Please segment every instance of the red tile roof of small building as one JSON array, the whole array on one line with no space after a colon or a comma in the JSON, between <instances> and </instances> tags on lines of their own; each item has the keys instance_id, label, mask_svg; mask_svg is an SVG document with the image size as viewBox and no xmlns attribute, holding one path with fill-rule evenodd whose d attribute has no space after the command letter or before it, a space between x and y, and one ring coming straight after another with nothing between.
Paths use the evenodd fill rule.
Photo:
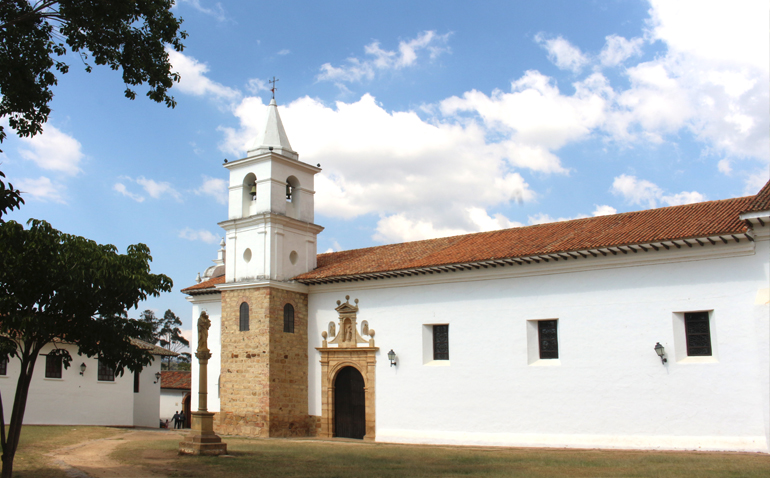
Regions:
<instances>
[{"instance_id":1,"label":"red tile roof of small building","mask_svg":"<svg viewBox=\"0 0 770 478\"><path fill-rule=\"evenodd\" d=\"M317 268L294 278L299 281L421 268L435 266L468 263L497 259L524 257L675 240L746 233L748 228L738 215L753 203L756 196L745 197L661 208L494 231L322 254L317 256Z\"/></svg>"},{"instance_id":2,"label":"red tile roof of small building","mask_svg":"<svg viewBox=\"0 0 770 478\"><path fill-rule=\"evenodd\" d=\"M754 198L754 199L747 209L743 212L749 212L770 211L770 180L760 191Z\"/></svg>"},{"instance_id":3,"label":"red tile roof of small building","mask_svg":"<svg viewBox=\"0 0 770 478\"><path fill-rule=\"evenodd\" d=\"M182 293L188 293L202 292L208 289L214 289L216 285L225 283L225 275L221 275L221 276L210 279L199 283L181 290Z\"/></svg>"},{"instance_id":4,"label":"red tile roof of small building","mask_svg":"<svg viewBox=\"0 0 770 478\"><path fill-rule=\"evenodd\" d=\"M191 371L161 371L161 377L160 381L162 389L172 389L191 390Z\"/></svg>"}]
</instances>

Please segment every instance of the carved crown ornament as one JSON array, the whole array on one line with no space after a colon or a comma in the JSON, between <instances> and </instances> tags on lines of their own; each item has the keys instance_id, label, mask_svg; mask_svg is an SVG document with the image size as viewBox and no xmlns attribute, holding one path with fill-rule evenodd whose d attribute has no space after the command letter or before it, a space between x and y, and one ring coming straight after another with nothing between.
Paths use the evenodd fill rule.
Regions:
<instances>
[{"instance_id":1,"label":"carved crown ornament","mask_svg":"<svg viewBox=\"0 0 770 478\"><path fill-rule=\"evenodd\" d=\"M369 347L374 347L374 339L375 333L374 329L370 329L366 320L362 321L359 334L357 321L358 305L358 299L354 299L354 305L349 302L350 296L346 296L346 302L337 301L337 306L335 309L339 315L338 323L330 322L328 326L328 330L321 333L323 339L321 347L326 348L331 344L335 344L339 348L357 348L359 344L368 344ZM369 340L364 339L363 336L368 336Z\"/></svg>"}]
</instances>

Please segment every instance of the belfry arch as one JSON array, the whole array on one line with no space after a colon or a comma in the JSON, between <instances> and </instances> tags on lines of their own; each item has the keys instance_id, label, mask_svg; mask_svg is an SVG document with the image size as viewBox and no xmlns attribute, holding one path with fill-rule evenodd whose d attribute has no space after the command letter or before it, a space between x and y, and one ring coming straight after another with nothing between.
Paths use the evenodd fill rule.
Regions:
<instances>
[{"instance_id":1,"label":"belfry arch","mask_svg":"<svg viewBox=\"0 0 770 478\"><path fill-rule=\"evenodd\" d=\"M364 429L365 433L359 437L366 441L374 441L376 429L375 398L375 378L376 352L380 349L374 346L374 330L367 327L366 333L370 338L367 342L357 330L356 320L358 299L355 300L355 305L349 303L349 296L346 296L346 302L341 304L339 300L336 310L339 314L338 324L330 323L327 331L322 332L322 347L316 348L321 352L322 410L320 437L339 436L336 429L337 421L336 413L340 412L335 387L340 373L349 367L358 372L363 380ZM357 405L353 404L352 408L357 409Z\"/></svg>"}]
</instances>

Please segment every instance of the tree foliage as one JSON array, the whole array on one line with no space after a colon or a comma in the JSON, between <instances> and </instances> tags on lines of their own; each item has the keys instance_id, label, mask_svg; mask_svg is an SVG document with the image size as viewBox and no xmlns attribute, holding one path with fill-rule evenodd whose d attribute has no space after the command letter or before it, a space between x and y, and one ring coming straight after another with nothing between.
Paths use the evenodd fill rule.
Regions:
<instances>
[{"instance_id":1,"label":"tree foliage","mask_svg":"<svg viewBox=\"0 0 770 478\"><path fill-rule=\"evenodd\" d=\"M140 320L146 324L148 328L147 334L141 338L146 341L160 346L170 351L179 353L179 357L167 357L165 367L166 370L172 370L172 361L177 365L181 363L189 363L192 354L183 351L189 347L189 341L183 336L180 328L183 324L181 319L178 317L169 309L164 314L163 318L157 318L153 310L145 310L140 315Z\"/></svg>"},{"instance_id":2,"label":"tree foliage","mask_svg":"<svg viewBox=\"0 0 770 478\"><path fill-rule=\"evenodd\" d=\"M20 208L20 205L24 203L24 201L19 190L14 189L11 183L8 183L7 188L4 181L0 179L0 222L1 225L4 221L2 216L15 208ZM0 177L4 179L5 175L0 171Z\"/></svg>"},{"instance_id":3,"label":"tree foliage","mask_svg":"<svg viewBox=\"0 0 770 478\"><path fill-rule=\"evenodd\" d=\"M176 51L183 51L182 40L188 35L180 29L182 21L171 13L172 0L3 0L0 6L0 118L8 116L8 125L21 136L28 137L41 132L51 110L49 104L54 95L50 88L58 83L57 74L66 74L70 66L59 59L70 50L80 55L86 71L91 72L91 63L122 71L122 78L126 86L124 93L128 99L136 98L134 87L145 84L149 87L146 95L152 100L174 108L175 101L167 92L179 78L178 73L172 72L166 49L167 44ZM7 134L0 124L0 143Z\"/></svg>"},{"instance_id":4,"label":"tree foliage","mask_svg":"<svg viewBox=\"0 0 770 478\"><path fill-rule=\"evenodd\" d=\"M77 346L81 355L95 356L115 369L119 376L126 370L138 371L153 361L152 354L132 344L130 339L148 334L148 326L143 322L127 318L125 310L137 306L140 300L172 290L172 281L168 276L150 273L151 255L146 245L138 244L129 246L126 254L119 254L115 246L98 244L85 238L60 232L44 221L30 220L27 229L13 220L0 225L0 309L0 358L16 357L21 364L7 437L0 396L0 443L2 447L3 477L10 477L13 459L18 443L29 388L37 357L45 344L66 342ZM66 369L73 359L66 350L58 349L54 354L60 355Z\"/></svg>"}]
</instances>

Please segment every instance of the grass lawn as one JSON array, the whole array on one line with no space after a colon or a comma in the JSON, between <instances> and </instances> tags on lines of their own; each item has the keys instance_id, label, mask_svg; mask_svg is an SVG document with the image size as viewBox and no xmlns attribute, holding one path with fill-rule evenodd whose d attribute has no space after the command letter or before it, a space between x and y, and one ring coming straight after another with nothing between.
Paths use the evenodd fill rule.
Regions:
<instances>
[{"instance_id":1,"label":"grass lawn","mask_svg":"<svg viewBox=\"0 0 770 478\"><path fill-rule=\"evenodd\" d=\"M24 426L21 433L19 445L14 461L14 475L23 478L31 477L40 478L66 478L64 471L51 463L51 457L44 456L53 450L89 440L105 438L124 433L124 430L101 427L75 426Z\"/></svg>"},{"instance_id":2,"label":"grass lawn","mask_svg":"<svg viewBox=\"0 0 770 478\"><path fill-rule=\"evenodd\" d=\"M394 477L465 477L470 476L503 477L521 476L528 477L734 477L770 477L770 456L744 453L671 452L492 448L473 448L434 446L408 446L341 441L327 442L306 440L250 439L229 437L224 440L232 457L208 457L176 456L177 441L156 441L150 444L126 442L111 457L132 464L146 466L156 472L172 476L217 478L222 477Z\"/></svg>"}]
</instances>

